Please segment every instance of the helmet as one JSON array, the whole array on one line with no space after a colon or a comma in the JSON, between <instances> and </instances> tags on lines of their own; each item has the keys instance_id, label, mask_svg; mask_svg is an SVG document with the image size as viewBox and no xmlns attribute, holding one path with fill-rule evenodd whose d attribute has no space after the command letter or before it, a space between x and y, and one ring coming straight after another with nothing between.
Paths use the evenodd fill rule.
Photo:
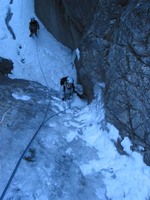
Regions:
<instances>
[{"instance_id":1,"label":"helmet","mask_svg":"<svg viewBox=\"0 0 150 200\"><path fill-rule=\"evenodd\" d=\"M67 77L67 83L73 83L74 81L72 77Z\"/></svg>"}]
</instances>

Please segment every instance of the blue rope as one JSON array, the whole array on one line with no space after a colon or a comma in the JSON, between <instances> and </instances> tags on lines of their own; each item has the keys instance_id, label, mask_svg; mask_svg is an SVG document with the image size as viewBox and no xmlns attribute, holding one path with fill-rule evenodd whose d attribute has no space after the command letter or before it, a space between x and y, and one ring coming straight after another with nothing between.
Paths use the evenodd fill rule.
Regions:
<instances>
[{"instance_id":1,"label":"blue rope","mask_svg":"<svg viewBox=\"0 0 150 200\"><path fill-rule=\"evenodd\" d=\"M59 114L64 112L65 111L69 109L69 107L64 110L57 113L51 116L47 119L45 121L45 119L47 115L48 110L50 103L50 99L49 101L49 105L48 103L47 109L44 116L43 120L39 127L32 138L24 151L20 157L10 177L8 181L6 187L5 185L5 189L4 189L2 194L0 198L0 200L3 200L4 197L14 177L18 169L22 159L23 159L26 153L33 141L40 130L45 123L49 120L55 116L59 115Z\"/></svg>"},{"instance_id":2,"label":"blue rope","mask_svg":"<svg viewBox=\"0 0 150 200\"><path fill-rule=\"evenodd\" d=\"M18 161L10 177L4 190L0 198L0 200L3 200L4 197L12 181L12 180L14 177L17 171L17 169L18 169L21 162L21 161L26 153L28 149L38 133L42 126L43 126L45 119L47 115L48 110L50 103L50 99L46 110L46 111L44 115L44 117L42 121L42 122L32 138L26 148L23 152Z\"/></svg>"}]
</instances>

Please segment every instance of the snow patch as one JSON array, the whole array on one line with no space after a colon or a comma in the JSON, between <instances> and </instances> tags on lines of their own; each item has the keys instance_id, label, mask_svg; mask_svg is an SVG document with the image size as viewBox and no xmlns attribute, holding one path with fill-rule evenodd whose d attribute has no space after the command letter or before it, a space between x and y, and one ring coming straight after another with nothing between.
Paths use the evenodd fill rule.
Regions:
<instances>
[{"instance_id":1,"label":"snow patch","mask_svg":"<svg viewBox=\"0 0 150 200\"><path fill-rule=\"evenodd\" d=\"M23 95L18 93L12 93L13 98L15 98L17 100L29 101L31 98L31 97L27 95Z\"/></svg>"}]
</instances>

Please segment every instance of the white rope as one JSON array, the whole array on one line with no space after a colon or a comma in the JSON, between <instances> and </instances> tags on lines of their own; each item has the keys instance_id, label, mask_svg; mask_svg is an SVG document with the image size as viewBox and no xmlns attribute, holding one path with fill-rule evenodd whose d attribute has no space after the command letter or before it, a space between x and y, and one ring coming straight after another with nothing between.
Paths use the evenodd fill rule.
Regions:
<instances>
[{"instance_id":1,"label":"white rope","mask_svg":"<svg viewBox=\"0 0 150 200\"><path fill-rule=\"evenodd\" d=\"M10 110L12 108L9 108L3 115L1 120L0 123L1 124L2 124L6 115Z\"/></svg>"},{"instance_id":2,"label":"white rope","mask_svg":"<svg viewBox=\"0 0 150 200\"><path fill-rule=\"evenodd\" d=\"M47 87L49 88L49 86L46 78L41 64L38 52L39 47L38 49L38 43L36 39L37 49L37 55L38 61L40 68L42 74L45 81Z\"/></svg>"}]
</instances>

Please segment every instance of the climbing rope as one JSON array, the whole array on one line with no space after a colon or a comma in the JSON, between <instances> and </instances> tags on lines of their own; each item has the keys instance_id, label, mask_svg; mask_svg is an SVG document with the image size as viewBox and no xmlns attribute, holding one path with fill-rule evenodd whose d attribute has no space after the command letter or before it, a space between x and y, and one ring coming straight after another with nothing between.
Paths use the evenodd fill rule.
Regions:
<instances>
[{"instance_id":1,"label":"climbing rope","mask_svg":"<svg viewBox=\"0 0 150 200\"><path fill-rule=\"evenodd\" d=\"M38 52L39 51L38 44L37 40L36 39L37 51L37 55L38 61L40 68L42 74L46 84L47 88L49 88L49 86L46 78L41 64Z\"/></svg>"}]
</instances>

